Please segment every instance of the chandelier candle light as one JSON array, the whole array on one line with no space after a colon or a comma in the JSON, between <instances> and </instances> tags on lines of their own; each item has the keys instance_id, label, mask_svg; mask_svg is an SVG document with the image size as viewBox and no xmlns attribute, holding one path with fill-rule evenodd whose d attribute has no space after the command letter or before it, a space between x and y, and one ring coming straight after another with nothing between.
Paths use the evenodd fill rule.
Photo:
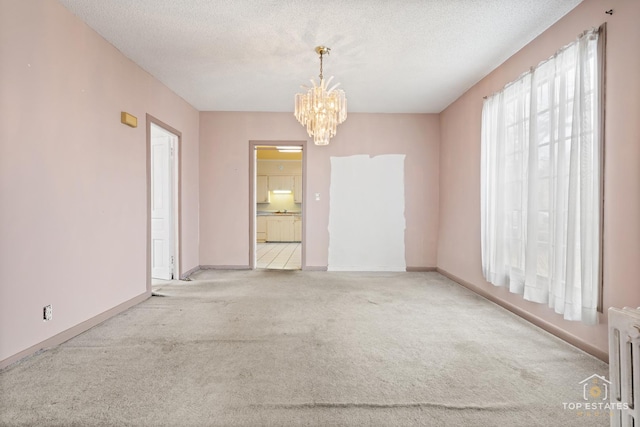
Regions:
<instances>
[{"instance_id":1,"label":"chandelier candle light","mask_svg":"<svg viewBox=\"0 0 640 427\"><path fill-rule=\"evenodd\" d=\"M329 54L330 48L323 46L319 46L314 49L320 56L320 82L318 86L312 78L311 82L314 86L310 88L305 86L302 87L308 90L307 93L298 93L295 97L295 116L298 121L307 128L308 135L312 136L316 145L328 145L330 138L336 135L337 125L345 121L347 114L347 101L344 91L340 89L336 89L340 82L328 89L327 88L334 76L325 81L323 77L323 55Z\"/></svg>"}]
</instances>

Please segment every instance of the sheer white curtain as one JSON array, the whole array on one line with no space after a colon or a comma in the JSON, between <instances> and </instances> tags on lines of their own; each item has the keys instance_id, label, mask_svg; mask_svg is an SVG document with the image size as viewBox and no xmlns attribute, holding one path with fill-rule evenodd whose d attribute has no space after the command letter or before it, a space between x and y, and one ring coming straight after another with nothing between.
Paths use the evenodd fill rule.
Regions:
<instances>
[{"instance_id":1,"label":"sheer white curtain","mask_svg":"<svg viewBox=\"0 0 640 427\"><path fill-rule=\"evenodd\" d=\"M598 44L599 30L591 30L503 89L485 100L482 117L482 175L481 179L482 265L485 278L497 286L508 286L511 292L522 294L526 300L547 304L569 320L579 320L591 324L597 321L600 267L601 163L600 124L600 86Z\"/></svg>"}]
</instances>

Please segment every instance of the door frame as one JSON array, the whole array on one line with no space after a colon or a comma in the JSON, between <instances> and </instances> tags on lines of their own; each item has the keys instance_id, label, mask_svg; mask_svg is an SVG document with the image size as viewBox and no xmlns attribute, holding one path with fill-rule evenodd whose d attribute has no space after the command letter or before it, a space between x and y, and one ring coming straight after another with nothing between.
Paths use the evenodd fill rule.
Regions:
<instances>
[{"instance_id":1,"label":"door frame","mask_svg":"<svg viewBox=\"0 0 640 427\"><path fill-rule=\"evenodd\" d=\"M257 146L283 146L302 147L302 158L301 162L302 168L302 209L301 213L302 217L301 254L301 271L306 269L306 211L307 207L306 188L307 154L307 140L250 140L249 143L249 268L252 270L256 269L256 230L257 226L256 221L256 190L257 168Z\"/></svg>"},{"instance_id":2,"label":"door frame","mask_svg":"<svg viewBox=\"0 0 640 427\"><path fill-rule=\"evenodd\" d=\"M151 241L152 234L151 225L152 220L151 211L151 125L153 124L176 136L176 143L171 170L172 178L172 223L172 236L171 240L173 245L174 263L173 276L174 280L179 279L181 275L181 224L181 165L182 133L174 128L153 116L147 113L146 116L146 161L147 201L147 237L146 247L147 279L147 289L150 293L152 280L151 273L152 258Z\"/></svg>"}]
</instances>

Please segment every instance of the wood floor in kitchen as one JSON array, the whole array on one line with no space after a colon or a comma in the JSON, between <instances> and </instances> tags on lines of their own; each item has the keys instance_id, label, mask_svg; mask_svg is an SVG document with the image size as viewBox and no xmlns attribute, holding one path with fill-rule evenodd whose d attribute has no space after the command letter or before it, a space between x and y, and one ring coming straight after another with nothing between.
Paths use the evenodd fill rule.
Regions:
<instances>
[{"instance_id":1,"label":"wood floor in kitchen","mask_svg":"<svg viewBox=\"0 0 640 427\"><path fill-rule=\"evenodd\" d=\"M273 269L296 270L301 269L301 243L296 242L292 243L257 243L256 252L257 263L256 268Z\"/></svg>"}]
</instances>

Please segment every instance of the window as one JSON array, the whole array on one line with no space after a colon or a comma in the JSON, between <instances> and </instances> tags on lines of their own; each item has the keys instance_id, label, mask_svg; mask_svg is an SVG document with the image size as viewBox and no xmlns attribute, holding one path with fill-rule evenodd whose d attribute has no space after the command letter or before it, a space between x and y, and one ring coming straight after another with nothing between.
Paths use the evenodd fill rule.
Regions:
<instances>
[{"instance_id":1,"label":"window","mask_svg":"<svg viewBox=\"0 0 640 427\"><path fill-rule=\"evenodd\" d=\"M602 30L594 29L584 33L573 43L563 48L550 58L484 101L482 117L482 262L485 279L499 286L508 286L511 292L522 294L526 300L547 304L569 320L579 320L591 324L596 322L600 291L602 188L601 98Z\"/></svg>"}]
</instances>

